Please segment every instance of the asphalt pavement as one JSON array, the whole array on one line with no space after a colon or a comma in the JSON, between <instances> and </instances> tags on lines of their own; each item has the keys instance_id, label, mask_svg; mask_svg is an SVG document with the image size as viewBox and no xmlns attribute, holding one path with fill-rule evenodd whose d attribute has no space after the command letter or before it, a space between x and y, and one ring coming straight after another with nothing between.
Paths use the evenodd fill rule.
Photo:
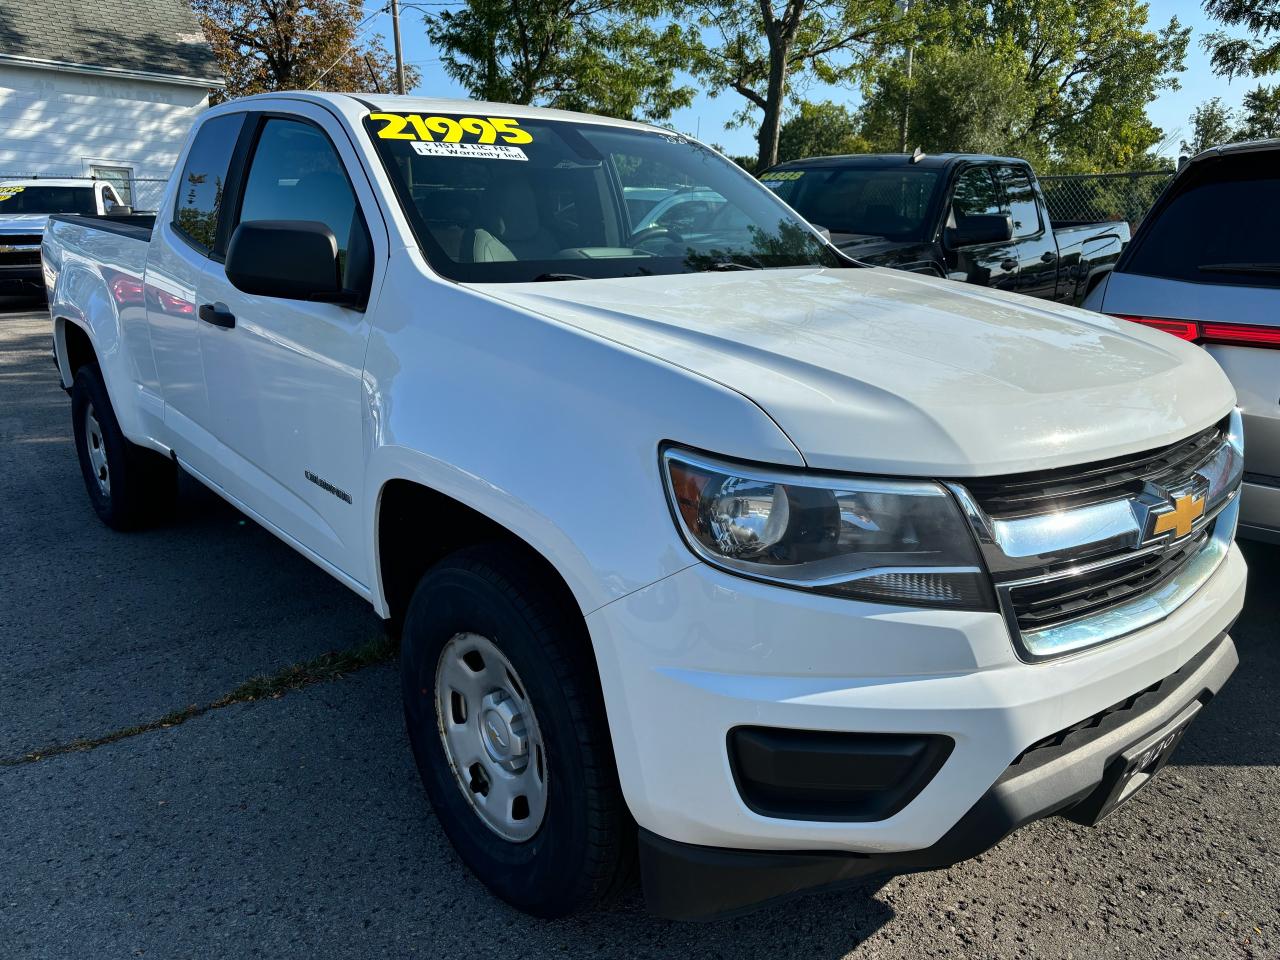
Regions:
<instances>
[{"instance_id":1,"label":"asphalt pavement","mask_svg":"<svg viewBox=\"0 0 1280 960\"><path fill-rule=\"evenodd\" d=\"M123 536L99 525L86 499L70 435L69 404L51 363L48 316L30 310L0 314L0 820L0 958L235 958L560 957L799 958L1036 957L1057 958L1280 957L1280 550L1246 544L1251 571L1249 604L1234 632L1243 659L1236 676L1189 731L1173 762L1154 783L1095 829L1056 819L1031 825L983 856L945 871L893 879L877 887L812 896L729 921L681 925L649 917L634 893L609 911L555 923L529 919L490 897L455 858L421 791L403 733L394 664L382 663L281 695L208 709L178 725L157 722L175 711L212 704L251 678L368 643L381 629L368 606L269 534L193 484L184 484L178 516L165 528ZM81 739L100 745L60 753Z\"/></svg>"}]
</instances>

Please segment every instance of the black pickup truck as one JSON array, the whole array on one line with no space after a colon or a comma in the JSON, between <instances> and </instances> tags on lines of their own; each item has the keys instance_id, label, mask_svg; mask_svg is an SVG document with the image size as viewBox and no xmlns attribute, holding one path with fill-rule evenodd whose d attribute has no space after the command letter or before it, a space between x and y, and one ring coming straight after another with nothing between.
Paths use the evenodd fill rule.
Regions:
<instances>
[{"instance_id":1,"label":"black pickup truck","mask_svg":"<svg viewBox=\"0 0 1280 960\"><path fill-rule=\"evenodd\" d=\"M972 154L917 154L835 156L786 162L764 171L760 179L809 221L828 230L834 243L850 256L864 263L926 273L1077 305L1112 268L1130 238L1130 226L1124 221L1097 223L1051 221L1039 183L1025 160Z\"/></svg>"}]
</instances>

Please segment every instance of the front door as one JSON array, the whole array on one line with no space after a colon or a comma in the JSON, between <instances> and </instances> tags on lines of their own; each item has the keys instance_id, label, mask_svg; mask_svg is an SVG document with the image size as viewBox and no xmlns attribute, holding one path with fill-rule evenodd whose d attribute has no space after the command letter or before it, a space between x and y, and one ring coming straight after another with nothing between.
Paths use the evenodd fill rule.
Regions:
<instances>
[{"instance_id":1,"label":"front door","mask_svg":"<svg viewBox=\"0 0 1280 960\"><path fill-rule=\"evenodd\" d=\"M1016 289L1019 269L1019 262L1016 241L980 244L960 247L947 253L948 278L1008 290ZM946 223L948 227L957 227L969 216L994 216L1008 213L1000 186L996 181L991 166L969 166L959 174L953 189L951 206Z\"/></svg>"},{"instance_id":2,"label":"front door","mask_svg":"<svg viewBox=\"0 0 1280 960\"><path fill-rule=\"evenodd\" d=\"M366 436L363 364L369 328L364 311L334 304L249 295L233 287L223 269L211 272L199 288L198 300L211 320L199 326L212 432L226 449L216 482L241 503L323 561L334 572L361 589L369 582L363 533ZM290 116L257 115L238 209L231 224L230 245L239 222L271 220L318 221L332 229L348 274L361 273L350 282L370 286L375 255L350 173L364 179L349 143L323 109L290 105ZM385 252L385 230L378 223L381 247Z\"/></svg>"}]
</instances>

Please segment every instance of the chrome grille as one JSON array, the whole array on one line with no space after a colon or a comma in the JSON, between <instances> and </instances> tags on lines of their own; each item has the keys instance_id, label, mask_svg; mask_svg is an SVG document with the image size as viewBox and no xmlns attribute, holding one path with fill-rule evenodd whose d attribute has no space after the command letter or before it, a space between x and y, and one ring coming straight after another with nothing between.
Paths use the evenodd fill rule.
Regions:
<instances>
[{"instance_id":1,"label":"chrome grille","mask_svg":"<svg viewBox=\"0 0 1280 960\"><path fill-rule=\"evenodd\" d=\"M1180 442L1138 455L1058 470L947 483L961 505L978 540L1013 641L1024 660L1041 660L1105 643L1164 619L1195 593L1226 556L1235 531L1244 458L1240 415L1235 411L1223 421Z\"/></svg>"},{"instance_id":2,"label":"chrome grille","mask_svg":"<svg viewBox=\"0 0 1280 960\"><path fill-rule=\"evenodd\" d=\"M1061 469L1023 473L963 482L989 519L1006 519L1071 508L1139 494L1147 483L1188 474L1222 443L1226 425L1225 421L1185 440L1139 454Z\"/></svg>"},{"instance_id":3,"label":"chrome grille","mask_svg":"<svg viewBox=\"0 0 1280 960\"><path fill-rule=\"evenodd\" d=\"M42 242L42 234L0 234L0 247L11 246L32 246L39 247Z\"/></svg>"}]
</instances>

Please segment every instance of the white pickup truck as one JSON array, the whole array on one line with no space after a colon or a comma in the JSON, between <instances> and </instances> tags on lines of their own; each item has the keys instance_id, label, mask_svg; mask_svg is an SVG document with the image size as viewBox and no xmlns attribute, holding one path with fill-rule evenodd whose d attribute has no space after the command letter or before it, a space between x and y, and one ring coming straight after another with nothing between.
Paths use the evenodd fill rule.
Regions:
<instances>
[{"instance_id":1,"label":"white pickup truck","mask_svg":"<svg viewBox=\"0 0 1280 960\"><path fill-rule=\"evenodd\" d=\"M40 270L40 252L42 236L50 215L67 213L99 216L127 211L114 187L105 181L88 178L36 178L0 180L0 290L11 292L14 287L43 292L44 288Z\"/></svg>"},{"instance_id":2,"label":"white pickup truck","mask_svg":"<svg viewBox=\"0 0 1280 960\"><path fill-rule=\"evenodd\" d=\"M498 103L281 93L236 100L202 115L155 221L55 217L42 247L57 354L89 498L104 523L125 530L163 518L179 465L368 601L401 632L403 695L409 740L439 821L465 862L498 896L535 915L558 916L599 903L638 869L651 909L675 918L725 914L806 889L956 863L1029 821L1056 813L1094 823L1151 779L1238 662L1228 630L1242 606L1246 567L1234 543L1243 445L1232 387L1208 355L1163 333L1097 314L848 261L771 192L710 149L667 129ZM725 200L694 236L630 220L626 189L709 190Z\"/></svg>"}]
</instances>

